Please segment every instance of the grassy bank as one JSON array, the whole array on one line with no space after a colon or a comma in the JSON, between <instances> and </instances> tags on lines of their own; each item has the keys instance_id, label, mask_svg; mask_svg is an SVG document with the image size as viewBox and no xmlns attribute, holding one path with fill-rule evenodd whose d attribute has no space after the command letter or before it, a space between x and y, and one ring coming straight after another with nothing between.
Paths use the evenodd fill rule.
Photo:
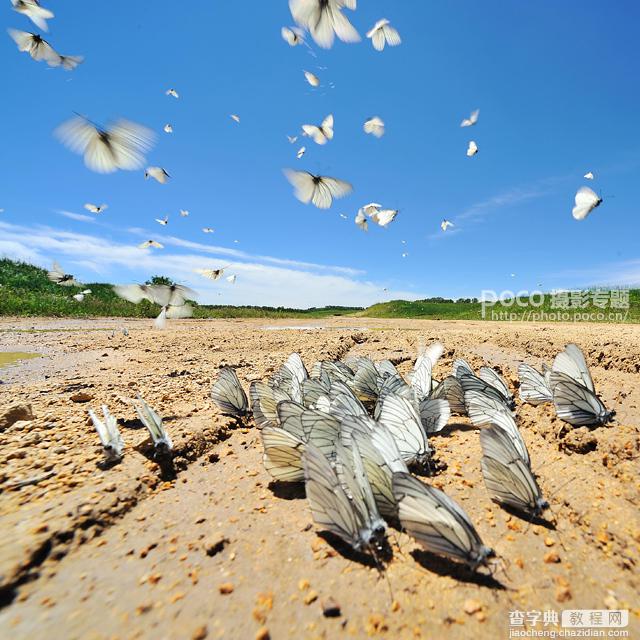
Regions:
<instances>
[{"instance_id":1,"label":"grassy bank","mask_svg":"<svg viewBox=\"0 0 640 640\"><path fill-rule=\"evenodd\" d=\"M95 317L128 317L151 318L158 314L159 308L145 300L137 306L117 297L109 283L87 283L79 287L62 287L49 281L46 270L32 265L0 258L0 316ZM334 316L354 316L378 318L404 318L454 320L482 320L482 304L473 300L454 301L435 298L415 301L396 300L375 304L366 309L354 307L328 307L303 310L279 307L211 305L195 305L194 318L324 318ZM581 309L554 309L552 296L547 295L542 306L528 305L524 307L500 302L489 309L487 317L499 320L514 320L571 321L577 312L583 321L619 322L621 313L625 322L640 322L640 289L629 291L629 309L599 308L591 302ZM78 302L71 297L84 289L91 289L92 294L86 296L83 302Z\"/></svg>"}]
</instances>

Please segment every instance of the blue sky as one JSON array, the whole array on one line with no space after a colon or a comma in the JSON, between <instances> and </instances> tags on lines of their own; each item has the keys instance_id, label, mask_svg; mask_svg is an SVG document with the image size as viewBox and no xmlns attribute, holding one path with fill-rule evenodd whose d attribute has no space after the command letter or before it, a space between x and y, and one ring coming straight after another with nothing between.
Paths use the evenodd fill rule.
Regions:
<instances>
[{"instance_id":1,"label":"blue sky","mask_svg":"<svg viewBox=\"0 0 640 640\"><path fill-rule=\"evenodd\" d=\"M633 1L522 1L391 2L360 0L357 11L344 11L363 37L361 44L336 43L331 50L289 46L280 37L280 27L293 24L286 0L227 2L155 3L53 1L43 4L56 13L46 37L61 54L83 54L87 60L74 72L52 69L19 52L8 35L0 39L4 96L1 106L0 254L25 258L46 266L54 257L84 281L135 282L163 272L202 291L202 302L278 305L366 304L390 298L478 296L482 289L546 289L605 283L640 283L639 212L631 193L640 173L640 89L637 80L639 4ZM167 186L144 180L142 171L95 174L52 136L53 130L76 110L102 123L122 116L158 131L157 144L147 157L148 164L164 166L174 178ZM298 202L281 171L289 166L351 181L354 192L325 212ZM300 161L286 138L306 123L319 123L329 112L335 116L335 139L322 148L306 138L307 155ZM605 196L605 202L582 223L571 217L574 196L589 169L597 175L592 187ZM374 200L401 212L386 230L373 225L363 234L352 221L359 207ZM381 17L387 17L402 35L403 45L377 53L363 35ZM209 283L192 272L194 268L230 265L238 283ZM4 27L38 31L6 1L0 13ZM386 135L380 140L363 134L362 123L375 114L386 122ZM165 250L144 253L135 246L148 236L165 243ZM109 203L109 209L98 217L83 210L84 202ZM473 128L460 129L460 120L480 107L480 122ZM313 90L303 79L304 68L318 74L324 86ZM472 138L479 144L479 155L467 159L465 149ZM442 217L456 222L455 233L439 231ZM179 101L164 95L169 86L180 91ZM169 214L169 226L162 228L153 219ZM175 127L172 136L161 131L167 121ZM191 211L188 219L178 217L181 207ZM242 117L239 126L228 117L232 112ZM215 227L215 234L202 234L203 226Z\"/></svg>"}]
</instances>

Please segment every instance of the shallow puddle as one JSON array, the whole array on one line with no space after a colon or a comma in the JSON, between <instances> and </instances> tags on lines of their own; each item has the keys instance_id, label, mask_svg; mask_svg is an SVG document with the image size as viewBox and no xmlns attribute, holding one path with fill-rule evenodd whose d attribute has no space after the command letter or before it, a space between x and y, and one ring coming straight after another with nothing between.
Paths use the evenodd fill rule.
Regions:
<instances>
[{"instance_id":1,"label":"shallow puddle","mask_svg":"<svg viewBox=\"0 0 640 640\"><path fill-rule=\"evenodd\" d=\"M8 366L22 360L37 358L42 355L38 353L18 352L0 352L0 368Z\"/></svg>"}]
</instances>

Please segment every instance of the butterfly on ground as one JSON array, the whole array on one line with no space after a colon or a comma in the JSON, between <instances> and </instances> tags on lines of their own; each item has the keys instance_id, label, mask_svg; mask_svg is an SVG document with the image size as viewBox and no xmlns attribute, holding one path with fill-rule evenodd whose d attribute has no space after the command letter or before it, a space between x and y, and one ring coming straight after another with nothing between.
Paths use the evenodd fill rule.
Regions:
<instances>
[{"instance_id":1,"label":"butterfly on ground","mask_svg":"<svg viewBox=\"0 0 640 640\"><path fill-rule=\"evenodd\" d=\"M247 397L241 385L234 367L226 366L220 370L211 390L211 397L223 414L238 418L246 415L249 410L249 405Z\"/></svg>"},{"instance_id":2,"label":"butterfly on ground","mask_svg":"<svg viewBox=\"0 0 640 640\"><path fill-rule=\"evenodd\" d=\"M89 415L98 434L104 450L105 457L108 462L114 462L123 458L124 441L123 441L117 425L117 420L110 413L106 406L102 405L102 409L104 420L99 419L93 410L89 410Z\"/></svg>"},{"instance_id":3,"label":"butterfly on ground","mask_svg":"<svg viewBox=\"0 0 640 640\"><path fill-rule=\"evenodd\" d=\"M155 450L156 456L161 457L167 456L173 451L173 444L171 439L164 427L162 419L155 410L150 407L142 397L138 394L135 404L136 411L141 422L149 431Z\"/></svg>"}]
</instances>

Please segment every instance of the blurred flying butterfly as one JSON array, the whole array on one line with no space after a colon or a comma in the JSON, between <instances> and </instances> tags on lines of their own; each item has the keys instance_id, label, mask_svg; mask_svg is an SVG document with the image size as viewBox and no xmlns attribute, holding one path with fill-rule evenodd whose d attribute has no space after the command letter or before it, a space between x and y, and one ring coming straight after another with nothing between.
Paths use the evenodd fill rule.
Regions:
<instances>
[{"instance_id":1,"label":"blurred flying butterfly","mask_svg":"<svg viewBox=\"0 0 640 640\"><path fill-rule=\"evenodd\" d=\"M603 199L591 189L589 187L583 186L577 192L575 196L575 205L572 212L574 219L579 220L583 220L596 208L603 202Z\"/></svg>"},{"instance_id":2,"label":"blurred flying butterfly","mask_svg":"<svg viewBox=\"0 0 640 640\"><path fill-rule=\"evenodd\" d=\"M30 19L38 28L44 31L48 31L48 26L46 21L53 18L55 14L41 6L38 0L11 0L15 11L24 15Z\"/></svg>"},{"instance_id":3,"label":"blurred flying butterfly","mask_svg":"<svg viewBox=\"0 0 640 640\"><path fill-rule=\"evenodd\" d=\"M84 206L85 209L91 212L96 214L100 213L108 208L107 204L96 205L91 203L86 203Z\"/></svg>"},{"instance_id":4,"label":"blurred flying butterfly","mask_svg":"<svg viewBox=\"0 0 640 640\"><path fill-rule=\"evenodd\" d=\"M332 114L328 114L322 122L321 125L312 125L306 124L302 126L302 128L304 135L312 138L317 144L322 145L326 144L328 141L333 139L334 133L333 126L334 128L334 119Z\"/></svg>"},{"instance_id":5,"label":"blurred flying butterfly","mask_svg":"<svg viewBox=\"0 0 640 640\"><path fill-rule=\"evenodd\" d=\"M479 150L477 145L475 141L471 140L468 144L468 146L466 154L469 158L477 154Z\"/></svg>"},{"instance_id":6,"label":"blurred flying butterfly","mask_svg":"<svg viewBox=\"0 0 640 640\"><path fill-rule=\"evenodd\" d=\"M141 168L145 162L144 154L152 148L154 137L153 132L142 126L123 119L116 121L110 128L99 128L84 117L78 116L64 123L56 129L55 135L71 150L84 156L85 165L92 170L101 173L111 173L119 169L126 170L133 170Z\"/></svg>"},{"instance_id":7,"label":"blurred flying butterfly","mask_svg":"<svg viewBox=\"0 0 640 640\"><path fill-rule=\"evenodd\" d=\"M402 43L400 36L397 30L390 26L388 19L382 19L377 21L371 30L365 36L371 40L374 48L378 51L382 51L387 43L390 46L397 46Z\"/></svg>"},{"instance_id":8,"label":"blurred flying butterfly","mask_svg":"<svg viewBox=\"0 0 640 640\"><path fill-rule=\"evenodd\" d=\"M297 24L309 30L315 42L320 46L327 49L332 47L335 36L344 42L351 43L360 41L359 34L342 12L343 7L355 10L357 0L289 0L290 11Z\"/></svg>"},{"instance_id":9,"label":"blurred flying butterfly","mask_svg":"<svg viewBox=\"0 0 640 640\"><path fill-rule=\"evenodd\" d=\"M304 31L296 27L281 27L281 33L282 37L289 45L293 47L304 43Z\"/></svg>"},{"instance_id":10,"label":"blurred flying butterfly","mask_svg":"<svg viewBox=\"0 0 640 640\"><path fill-rule=\"evenodd\" d=\"M49 280L54 283L63 286L80 286L80 282L76 280L73 276L69 274L65 274L61 266L54 260L51 270L47 274Z\"/></svg>"},{"instance_id":11,"label":"blurred flying butterfly","mask_svg":"<svg viewBox=\"0 0 640 640\"><path fill-rule=\"evenodd\" d=\"M290 183L294 186L296 198L307 205L310 202L320 209L326 209L331 207L334 198L341 198L349 194L352 190L352 185L347 182L335 178L318 176L305 171L298 171L287 169L283 171Z\"/></svg>"},{"instance_id":12,"label":"blurred flying butterfly","mask_svg":"<svg viewBox=\"0 0 640 640\"><path fill-rule=\"evenodd\" d=\"M365 133L373 135L377 138L381 138L385 132L385 124L380 117L376 116L370 118L364 123L363 128Z\"/></svg>"},{"instance_id":13,"label":"blurred flying butterfly","mask_svg":"<svg viewBox=\"0 0 640 640\"><path fill-rule=\"evenodd\" d=\"M161 184L167 183L171 177L168 173L164 168L155 166L151 166L146 169L144 175L145 179L152 178Z\"/></svg>"},{"instance_id":14,"label":"blurred flying butterfly","mask_svg":"<svg viewBox=\"0 0 640 640\"><path fill-rule=\"evenodd\" d=\"M467 127L472 126L476 124L478 120L480 111L481 110L477 109L472 112L468 118L463 119L460 125L462 127Z\"/></svg>"}]
</instances>

